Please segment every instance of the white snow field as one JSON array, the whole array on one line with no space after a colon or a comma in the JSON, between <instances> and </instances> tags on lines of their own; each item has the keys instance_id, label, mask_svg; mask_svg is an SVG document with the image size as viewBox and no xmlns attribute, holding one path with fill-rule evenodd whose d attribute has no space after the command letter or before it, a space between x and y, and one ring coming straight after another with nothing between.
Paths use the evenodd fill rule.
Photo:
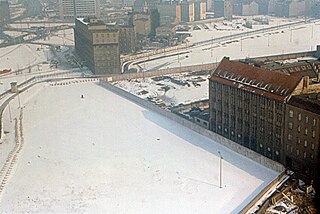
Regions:
<instances>
[{"instance_id":1,"label":"white snow field","mask_svg":"<svg viewBox=\"0 0 320 214\"><path fill-rule=\"evenodd\" d=\"M158 114L137 105L101 87L96 83L81 83L76 84L53 86L47 85L33 94L29 91L22 99L25 103L23 124L24 136L24 147L19 155L17 164L0 198L0 213L91 213L152 214L237 213L256 195L279 174L221 146L217 143L194 132ZM219 150L222 154L223 188L219 188Z\"/></svg>"},{"instance_id":2,"label":"white snow field","mask_svg":"<svg viewBox=\"0 0 320 214\"><path fill-rule=\"evenodd\" d=\"M242 59L248 57L257 57L269 55L273 55L308 51L312 50L316 50L316 45L319 45L320 37L320 23L318 20L317 22L305 24L299 26L288 28L281 30L276 29L269 33L262 33L252 36L245 36L240 39L234 39L228 42L213 43L205 46L195 47L190 49L191 53L182 54L179 56L172 56L140 64L145 70L154 70L170 68L174 68L182 66L199 65L209 63L219 62L224 56L228 56L232 59ZM214 31L206 30L202 30L194 33L195 38L189 39L193 41L204 40L207 38L216 38L221 36L224 32L219 32L218 37ZM227 36L238 33L240 32L227 32Z\"/></svg>"}]
</instances>

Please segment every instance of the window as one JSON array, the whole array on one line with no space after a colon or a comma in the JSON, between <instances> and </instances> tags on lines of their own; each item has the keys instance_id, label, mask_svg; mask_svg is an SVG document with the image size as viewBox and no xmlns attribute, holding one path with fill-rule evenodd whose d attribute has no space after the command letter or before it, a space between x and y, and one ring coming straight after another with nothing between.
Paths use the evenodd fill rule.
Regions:
<instances>
[{"instance_id":1,"label":"window","mask_svg":"<svg viewBox=\"0 0 320 214\"><path fill-rule=\"evenodd\" d=\"M315 130L313 130L312 133L312 137L315 138L316 134Z\"/></svg>"},{"instance_id":2,"label":"window","mask_svg":"<svg viewBox=\"0 0 320 214\"><path fill-rule=\"evenodd\" d=\"M304 152L303 155L304 158L306 158L306 152Z\"/></svg>"},{"instance_id":3,"label":"window","mask_svg":"<svg viewBox=\"0 0 320 214\"><path fill-rule=\"evenodd\" d=\"M302 143L301 142L300 138L298 138L297 143L298 144Z\"/></svg>"},{"instance_id":4,"label":"window","mask_svg":"<svg viewBox=\"0 0 320 214\"><path fill-rule=\"evenodd\" d=\"M309 156L312 158L310 159L314 159L314 156L313 155Z\"/></svg>"},{"instance_id":5,"label":"window","mask_svg":"<svg viewBox=\"0 0 320 214\"><path fill-rule=\"evenodd\" d=\"M301 113L299 113L298 116L298 120L301 121Z\"/></svg>"},{"instance_id":6,"label":"window","mask_svg":"<svg viewBox=\"0 0 320 214\"><path fill-rule=\"evenodd\" d=\"M292 122L289 122L288 125L289 129L292 130L293 126Z\"/></svg>"},{"instance_id":7,"label":"window","mask_svg":"<svg viewBox=\"0 0 320 214\"><path fill-rule=\"evenodd\" d=\"M306 127L304 134L305 132L305 135L308 135L308 129Z\"/></svg>"},{"instance_id":8,"label":"window","mask_svg":"<svg viewBox=\"0 0 320 214\"><path fill-rule=\"evenodd\" d=\"M263 146L264 145L260 144L260 148L263 148Z\"/></svg>"},{"instance_id":9,"label":"window","mask_svg":"<svg viewBox=\"0 0 320 214\"><path fill-rule=\"evenodd\" d=\"M313 126L317 125L316 124L316 119L313 119Z\"/></svg>"},{"instance_id":10,"label":"window","mask_svg":"<svg viewBox=\"0 0 320 214\"><path fill-rule=\"evenodd\" d=\"M306 123L308 123L309 119L308 120L308 116L306 116Z\"/></svg>"},{"instance_id":11,"label":"window","mask_svg":"<svg viewBox=\"0 0 320 214\"><path fill-rule=\"evenodd\" d=\"M275 152L277 156L279 155L279 151L277 151Z\"/></svg>"},{"instance_id":12,"label":"window","mask_svg":"<svg viewBox=\"0 0 320 214\"><path fill-rule=\"evenodd\" d=\"M296 153L298 156L300 153L300 152L297 148Z\"/></svg>"},{"instance_id":13,"label":"window","mask_svg":"<svg viewBox=\"0 0 320 214\"><path fill-rule=\"evenodd\" d=\"M300 134L301 128L298 124L297 130Z\"/></svg>"},{"instance_id":14,"label":"window","mask_svg":"<svg viewBox=\"0 0 320 214\"><path fill-rule=\"evenodd\" d=\"M314 150L314 144L312 142L311 147L311 149Z\"/></svg>"},{"instance_id":15,"label":"window","mask_svg":"<svg viewBox=\"0 0 320 214\"><path fill-rule=\"evenodd\" d=\"M308 143L306 139L304 142L304 147L307 147L308 145Z\"/></svg>"},{"instance_id":16,"label":"window","mask_svg":"<svg viewBox=\"0 0 320 214\"><path fill-rule=\"evenodd\" d=\"M290 134L288 134L288 140L291 140L292 139L292 135Z\"/></svg>"},{"instance_id":17,"label":"window","mask_svg":"<svg viewBox=\"0 0 320 214\"><path fill-rule=\"evenodd\" d=\"M292 118L293 116L293 111L291 109L289 112L289 117Z\"/></svg>"}]
</instances>

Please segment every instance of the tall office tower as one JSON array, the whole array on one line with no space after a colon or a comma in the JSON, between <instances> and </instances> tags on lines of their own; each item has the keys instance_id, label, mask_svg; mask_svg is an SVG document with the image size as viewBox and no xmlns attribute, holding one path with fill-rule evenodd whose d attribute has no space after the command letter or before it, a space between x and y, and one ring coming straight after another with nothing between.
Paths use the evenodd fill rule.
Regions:
<instances>
[{"instance_id":1,"label":"tall office tower","mask_svg":"<svg viewBox=\"0 0 320 214\"><path fill-rule=\"evenodd\" d=\"M10 19L9 6L8 0L0 0L0 23L7 21Z\"/></svg>"},{"instance_id":2,"label":"tall office tower","mask_svg":"<svg viewBox=\"0 0 320 214\"><path fill-rule=\"evenodd\" d=\"M99 0L59 0L60 10L60 18L63 19L72 19L84 17L93 16L97 17L100 13L99 4Z\"/></svg>"}]
</instances>

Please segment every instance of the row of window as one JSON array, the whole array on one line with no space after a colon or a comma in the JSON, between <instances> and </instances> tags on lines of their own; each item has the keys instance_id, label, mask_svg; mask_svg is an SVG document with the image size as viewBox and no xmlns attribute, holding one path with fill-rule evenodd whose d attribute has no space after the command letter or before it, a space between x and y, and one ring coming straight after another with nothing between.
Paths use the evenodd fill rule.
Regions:
<instances>
[{"instance_id":1,"label":"row of window","mask_svg":"<svg viewBox=\"0 0 320 214\"><path fill-rule=\"evenodd\" d=\"M294 117L294 113L293 110L290 110L289 113L289 117L292 118ZM313 118L312 121L312 125L315 126L316 126L316 122L317 122L315 118ZM305 116L305 122L306 124L309 123L309 117L307 116ZM302 116L300 112L298 115L298 120L301 121L302 120Z\"/></svg>"},{"instance_id":2,"label":"row of window","mask_svg":"<svg viewBox=\"0 0 320 214\"><path fill-rule=\"evenodd\" d=\"M312 134L312 138L315 138L316 136L316 131L314 130L311 131ZM308 128L305 128L304 131L304 135L307 136L308 136ZM299 126L297 126L297 130L299 134L301 131L301 127ZM288 140L291 140L292 138L292 136L290 132L288 135ZM291 127L289 123L289 128L290 130L294 129L292 127L292 124Z\"/></svg>"},{"instance_id":3,"label":"row of window","mask_svg":"<svg viewBox=\"0 0 320 214\"><path fill-rule=\"evenodd\" d=\"M312 159L314 159L314 155L312 154L307 155L307 152L305 151L303 152L298 149L295 150L295 155L300 156L298 155L302 155L302 156L305 160L308 156ZM286 149L286 150L291 152L293 155L293 147L287 144Z\"/></svg>"},{"instance_id":4,"label":"row of window","mask_svg":"<svg viewBox=\"0 0 320 214\"><path fill-rule=\"evenodd\" d=\"M304 140L304 147L307 148L308 146L308 141L306 140ZM299 137L297 140L297 144L300 145L302 141L301 140ZM292 140L292 135L289 134L288 136L288 140ZM311 149L314 150L315 146L314 147L314 143L311 143Z\"/></svg>"}]
</instances>

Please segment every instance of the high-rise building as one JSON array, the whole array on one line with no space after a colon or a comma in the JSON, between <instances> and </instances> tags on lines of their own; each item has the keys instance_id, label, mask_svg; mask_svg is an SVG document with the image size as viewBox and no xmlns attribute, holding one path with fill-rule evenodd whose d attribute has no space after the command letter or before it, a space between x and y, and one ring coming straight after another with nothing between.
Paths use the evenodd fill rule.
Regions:
<instances>
[{"instance_id":1,"label":"high-rise building","mask_svg":"<svg viewBox=\"0 0 320 214\"><path fill-rule=\"evenodd\" d=\"M76 52L82 59L92 72L96 74L110 74L121 73L119 38L119 31L116 29L112 29L108 28L103 22L95 18L77 18L75 25L75 48Z\"/></svg>"},{"instance_id":2,"label":"high-rise building","mask_svg":"<svg viewBox=\"0 0 320 214\"><path fill-rule=\"evenodd\" d=\"M60 10L60 18L63 19L71 19L87 17L91 16L92 17L97 17L100 15L99 0L59 0Z\"/></svg>"},{"instance_id":3,"label":"high-rise building","mask_svg":"<svg viewBox=\"0 0 320 214\"><path fill-rule=\"evenodd\" d=\"M0 0L0 23L8 21L10 18L10 12L8 0Z\"/></svg>"},{"instance_id":4,"label":"high-rise building","mask_svg":"<svg viewBox=\"0 0 320 214\"><path fill-rule=\"evenodd\" d=\"M231 0L214 0L214 16L217 17L225 17L227 19L232 19L233 11L233 1Z\"/></svg>"},{"instance_id":5,"label":"high-rise building","mask_svg":"<svg viewBox=\"0 0 320 214\"><path fill-rule=\"evenodd\" d=\"M200 0L196 0L195 2L194 0L194 19L195 21L202 20L206 18L207 4L205 1Z\"/></svg>"},{"instance_id":6,"label":"high-rise building","mask_svg":"<svg viewBox=\"0 0 320 214\"><path fill-rule=\"evenodd\" d=\"M176 6L177 12L177 21L180 22L191 22L195 20L194 7L194 2L189 2L186 0L185 0L181 2Z\"/></svg>"}]
</instances>

